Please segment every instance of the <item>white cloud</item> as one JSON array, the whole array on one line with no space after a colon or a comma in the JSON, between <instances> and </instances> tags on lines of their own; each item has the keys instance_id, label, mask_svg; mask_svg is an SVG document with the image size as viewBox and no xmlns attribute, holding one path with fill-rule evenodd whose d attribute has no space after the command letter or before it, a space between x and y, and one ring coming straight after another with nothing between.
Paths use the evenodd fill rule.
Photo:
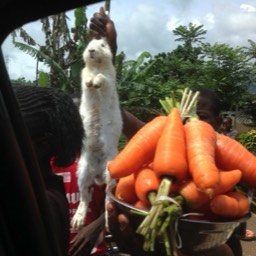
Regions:
<instances>
[{"instance_id":1,"label":"white cloud","mask_svg":"<svg viewBox=\"0 0 256 256\"><path fill-rule=\"evenodd\" d=\"M169 21L167 22L166 26L168 31L172 31L177 27L181 25L182 25L179 19L175 17L171 17Z\"/></svg>"},{"instance_id":2,"label":"white cloud","mask_svg":"<svg viewBox=\"0 0 256 256\"><path fill-rule=\"evenodd\" d=\"M240 7L241 9L247 12L256 12L256 8L254 6L246 4L241 4Z\"/></svg>"},{"instance_id":3,"label":"white cloud","mask_svg":"<svg viewBox=\"0 0 256 256\"><path fill-rule=\"evenodd\" d=\"M198 20L200 19L194 19L190 22L195 26L199 26L203 24Z\"/></svg>"},{"instance_id":4,"label":"white cloud","mask_svg":"<svg viewBox=\"0 0 256 256\"><path fill-rule=\"evenodd\" d=\"M139 54L144 51L149 51L152 55L173 50L176 46L175 37L172 32L177 27L181 25L186 26L191 22L197 25L203 24L207 31L205 42L214 43L226 43L232 46L244 46L248 45L246 40L250 39L256 42L256 18L254 0L248 0L246 4L243 0L209 0L205 1L197 0L132 0L130 1L116 0L111 2L111 9L110 13L111 17L115 23L118 35L118 53L124 51L128 59L136 59ZM8 56L8 68L14 79L16 79L22 75L33 81L35 77L35 60L14 47L10 41L3 45L4 56ZM43 43L43 39L41 29L41 24L30 24L25 27L41 42L38 43ZM89 20L103 3L101 2L96 4L88 6L86 13Z\"/></svg>"},{"instance_id":5,"label":"white cloud","mask_svg":"<svg viewBox=\"0 0 256 256\"><path fill-rule=\"evenodd\" d=\"M215 22L215 15L212 13L207 13L205 17L206 21L211 24L214 24Z\"/></svg>"}]
</instances>

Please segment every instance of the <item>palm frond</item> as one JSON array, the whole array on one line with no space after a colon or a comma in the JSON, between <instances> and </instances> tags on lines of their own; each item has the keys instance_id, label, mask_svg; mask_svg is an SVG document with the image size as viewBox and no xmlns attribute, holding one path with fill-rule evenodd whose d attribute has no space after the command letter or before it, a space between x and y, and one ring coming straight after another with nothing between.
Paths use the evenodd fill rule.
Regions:
<instances>
[{"instance_id":1,"label":"palm frond","mask_svg":"<svg viewBox=\"0 0 256 256\"><path fill-rule=\"evenodd\" d=\"M23 43L19 42L14 42L15 47L16 47L23 51L27 53L34 58L38 58L46 65L50 67L55 70L58 74L64 78L66 75L65 73L59 64L53 60L50 56L46 54L42 51L38 50L35 48Z\"/></svg>"},{"instance_id":2,"label":"palm frond","mask_svg":"<svg viewBox=\"0 0 256 256\"><path fill-rule=\"evenodd\" d=\"M24 52L25 52L34 58L37 58L38 54L38 50L35 48L26 44L19 42L13 42L15 47L23 51Z\"/></svg>"}]
</instances>

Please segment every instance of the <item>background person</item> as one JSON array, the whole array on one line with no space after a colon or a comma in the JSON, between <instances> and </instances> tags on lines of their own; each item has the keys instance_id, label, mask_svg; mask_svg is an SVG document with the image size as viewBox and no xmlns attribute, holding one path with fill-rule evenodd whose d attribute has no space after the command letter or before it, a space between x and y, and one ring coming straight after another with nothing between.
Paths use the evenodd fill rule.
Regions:
<instances>
[{"instance_id":1,"label":"background person","mask_svg":"<svg viewBox=\"0 0 256 256\"><path fill-rule=\"evenodd\" d=\"M109 212L109 223L111 231L118 246L121 252L126 252L132 255L152 255L147 252L143 251L141 247L142 243L135 234L133 228L129 225L129 221L125 215L121 214L117 214L114 204L110 203L107 205L107 209ZM216 129L219 128L221 120L220 117L220 106L218 97L213 93L209 90L206 89L204 93L205 97L201 95L199 103L198 101L197 113L200 119L209 123ZM116 54L117 47L116 40L116 32L111 31L111 30L115 30L114 24L104 12L104 8L100 8L99 13L95 13L91 20L90 27L91 34L95 36L93 37L107 36L110 46L113 42L112 50L113 48ZM123 133L126 134L126 138L129 139L145 124L139 120L127 111L123 110L123 121L124 125L123 129ZM226 248L230 249L226 244L223 250L226 254ZM108 34L108 29L111 29ZM209 97L212 100L208 100ZM159 255L157 252L155 255Z\"/></svg>"},{"instance_id":2,"label":"background person","mask_svg":"<svg viewBox=\"0 0 256 256\"><path fill-rule=\"evenodd\" d=\"M221 125L220 128L220 133L221 133L231 138L236 139L237 133L238 132L234 129L233 124L233 120L230 116L226 116L223 120Z\"/></svg>"},{"instance_id":3,"label":"background person","mask_svg":"<svg viewBox=\"0 0 256 256\"><path fill-rule=\"evenodd\" d=\"M119 214L113 203L110 203L106 206L109 213L109 224L111 233L121 252L130 254L134 256L153 255L161 255L161 249L151 253L149 252L145 252L142 248L143 242L137 236L135 231L130 224L127 216L123 214ZM201 95L199 103L198 101L197 113L200 119L210 123L216 130L219 126L221 120L219 116L220 112L219 100L217 96L209 90L206 89L204 93L206 98ZM107 36L109 43L114 42L112 49L116 52L116 33L110 30L115 30L114 24L104 12L102 7L99 12L94 14L90 24L90 32L94 37ZM145 124L139 120L127 111L123 110L123 121L124 123L123 132L128 140L129 139ZM232 254L228 245L225 245L204 255L222 255L231 256ZM211 100L206 97L214 96ZM77 239L76 246L78 247L79 242ZM79 243L82 244L82 238ZM109 28L110 32L108 32Z\"/></svg>"},{"instance_id":4,"label":"background person","mask_svg":"<svg viewBox=\"0 0 256 256\"><path fill-rule=\"evenodd\" d=\"M21 113L30 136L41 172L45 187L46 193L54 223L54 230L62 252L63 256L68 255L69 227L69 223L68 212L69 208L66 196L63 182L63 178L53 173L49 160L53 159L52 165L60 167L65 167L71 165L75 160L81 149L84 132L81 119L76 107L69 96L59 89L34 86L15 86L14 92L20 108Z\"/></svg>"},{"instance_id":5,"label":"background person","mask_svg":"<svg viewBox=\"0 0 256 256\"><path fill-rule=\"evenodd\" d=\"M93 191L92 195L93 197L88 207L88 212L84 222L84 227L79 230L74 230L70 224L69 231L69 251L70 255L97 255L106 252L107 248L106 243L104 238L105 234L104 229L104 219L98 218L104 210L105 186L99 186L93 183L90 188ZM76 159L70 166L62 167L53 165L53 158L51 164L52 169L54 173L63 177L66 195L69 205L69 220L71 221L74 215L79 204L80 197L78 183L76 174L79 155L77 155ZM80 100L80 93L71 94L71 98L79 110L81 98Z\"/></svg>"},{"instance_id":6,"label":"background person","mask_svg":"<svg viewBox=\"0 0 256 256\"><path fill-rule=\"evenodd\" d=\"M161 255L161 252L157 251L158 247L155 252L151 254L148 252L144 252L142 248L143 241L137 236L135 231L130 223L129 218L126 214L119 213L114 203L110 203L107 205L107 209L109 212L109 222L110 230L121 252L129 253L132 255ZM220 112L221 112L219 99L215 93L211 90L207 88L203 87L193 87L192 90L194 92L199 91L200 93L197 105L196 112L200 120L202 120L212 125L217 131L221 123ZM239 239L233 234L226 244L220 247L207 252L195 254L193 255L200 256L211 256L215 255L230 256L242 256L242 248ZM137 128L142 127L143 124L139 121L136 126ZM133 119L133 123L136 123L136 119ZM185 256L184 254L180 253L180 255Z\"/></svg>"}]
</instances>

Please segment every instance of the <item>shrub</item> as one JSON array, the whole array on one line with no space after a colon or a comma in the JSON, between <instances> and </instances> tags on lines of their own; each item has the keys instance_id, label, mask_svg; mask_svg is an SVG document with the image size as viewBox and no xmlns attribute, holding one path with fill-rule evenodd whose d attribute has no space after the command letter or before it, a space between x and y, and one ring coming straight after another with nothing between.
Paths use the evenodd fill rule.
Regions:
<instances>
[{"instance_id":1,"label":"shrub","mask_svg":"<svg viewBox=\"0 0 256 256\"><path fill-rule=\"evenodd\" d=\"M247 132L244 132L237 135L236 140L238 141L250 151L250 152L255 153L256 153L256 129L253 129Z\"/></svg>"}]
</instances>

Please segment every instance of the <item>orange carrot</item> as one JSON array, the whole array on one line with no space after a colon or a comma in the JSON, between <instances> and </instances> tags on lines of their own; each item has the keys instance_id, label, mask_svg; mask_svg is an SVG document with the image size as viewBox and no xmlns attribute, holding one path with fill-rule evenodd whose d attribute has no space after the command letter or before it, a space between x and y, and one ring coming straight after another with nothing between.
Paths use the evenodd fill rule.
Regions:
<instances>
[{"instance_id":1,"label":"orange carrot","mask_svg":"<svg viewBox=\"0 0 256 256\"><path fill-rule=\"evenodd\" d=\"M191 181L191 178L187 178L181 181L176 181L172 183L170 189L169 194L170 196L174 195L174 196L178 194L182 187L186 185L184 184L186 184Z\"/></svg>"},{"instance_id":2,"label":"orange carrot","mask_svg":"<svg viewBox=\"0 0 256 256\"><path fill-rule=\"evenodd\" d=\"M182 185L179 191L180 195L185 199L188 210L192 210L197 208L204 204L209 202L210 198L205 193L198 190L197 186L193 180L187 182ZM214 196L228 192L232 190L237 184L240 181L241 177L241 171L239 170L233 170L229 171L219 171L220 177L219 185L215 188L213 196Z\"/></svg>"},{"instance_id":3,"label":"orange carrot","mask_svg":"<svg viewBox=\"0 0 256 256\"><path fill-rule=\"evenodd\" d=\"M187 165L184 133L182 119L178 108L172 108L171 112L168 115L164 128L160 137L157 144L155 155L153 162L153 168L157 176L162 180L157 190L156 197L157 202L152 205L148 214L144 220L138 228L136 232L145 236L144 250L148 250L150 246L149 245L154 238L157 232L157 226L164 222L162 217L161 217L165 207L166 207L166 202L162 199L167 197L169 195L172 182L176 180L181 180L185 178L187 174ZM176 214L182 210L178 206L177 209L174 209ZM170 218L174 213L170 213Z\"/></svg>"},{"instance_id":4,"label":"orange carrot","mask_svg":"<svg viewBox=\"0 0 256 256\"><path fill-rule=\"evenodd\" d=\"M215 214L226 217L231 218L238 218L243 216L250 211L250 204L248 198L244 195L239 192L235 191L229 193L225 194L218 195L211 200L211 204L210 205L211 209Z\"/></svg>"},{"instance_id":5,"label":"orange carrot","mask_svg":"<svg viewBox=\"0 0 256 256\"><path fill-rule=\"evenodd\" d=\"M217 165L222 169L226 170L233 169L240 169L242 173L242 181L246 182L250 186L256 188L256 157L241 144L237 141L229 137L222 134L217 133L216 161Z\"/></svg>"},{"instance_id":6,"label":"orange carrot","mask_svg":"<svg viewBox=\"0 0 256 256\"><path fill-rule=\"evenodd\" d=\"M216 139L217 141L216 133L211 125L203 121L199 120L195 120L193 121L187 122L184 126L187 149L187 154L189 166L189 170L197 187L211 197L213 195L214 191L218 185L219 181L219 172L217 167L215 163L215 159Z\"/></svg>"},{"instance_id":7,"label":"orange carrot","mask_svg":"<svg viewBox=\"0 0 256 256\"><path fill-rule=\"evenodd\" d=\"M115 191L115 197L118 199L127 203L133 203L138 200L138 198L135 191L135 179L134 174L132 174L125 177L120 178L118 182L117 183Z\"/></svg>"},{"instance_id":8,"label":"orange carrot","mask_svg":"<svg viewBox=\"0 0 256 256\"><path fill-rule=\"evenodd\" d=\"M249 214L250 208L250 203L249 199L246 195L241 193L241 192L236 191L232 191L228 193L226 193L230 196L235 198L236 199L237 199L239 206L239 216L243 216L247 214L248 212Z\"/></svg>"},{"instance_id":9,"label":"orange carrot","mask_svg":"<svg viewBox=\"0 0 256 256\"><path fill-rule=\"evenodd\" d=\"M188 167L186 155L186 151L185 138L182 119L180 112L178 108L172 108L172 109L167 118L165 126L157 144L155 155L153 163L153 168L159 177L164 177L166 176L179 181L183 180L187 176Z\"/></svg>"},{"instance_id":10,"label":"orange carrot","mask_svg":"<svg viewBox=\"0 0 256 256\"><path fill-rule=\"evenodd\" d=\"M108 162L107 167L111 177L117 179L122 177L127 176L133 173L149 163L153 160L154 155L157 143L160 136L164 127L167 117L165 116L157 116L153 120L146 124L130 139L126 145L118 154L114 159Z\"/></svg>"},{"instance_id":11,"label":"orange carrot","mask_svg":"<svg viewBox=\"0 0 256 256\"><path fill-rule=\"evenodd\" d=\"M135 177L135 189L137 196L141 202L147 205L151 203L149 197L150 192L156 193L160 184L160 180L152 169L148 168L143 168L143 169L137 172Z\"/></svg>"},{"instance_id":12,"label":"orange carrot","mask_svg":"<svg viewBox=\"0 0 256 256\"><path fill-rule=\"evenodd\" d=\"M146 204L143 202L139 200L137 201L133 204L134 207L145 210L149 210L150 208L150 204Z\"/></svg>"}]
</instances>

